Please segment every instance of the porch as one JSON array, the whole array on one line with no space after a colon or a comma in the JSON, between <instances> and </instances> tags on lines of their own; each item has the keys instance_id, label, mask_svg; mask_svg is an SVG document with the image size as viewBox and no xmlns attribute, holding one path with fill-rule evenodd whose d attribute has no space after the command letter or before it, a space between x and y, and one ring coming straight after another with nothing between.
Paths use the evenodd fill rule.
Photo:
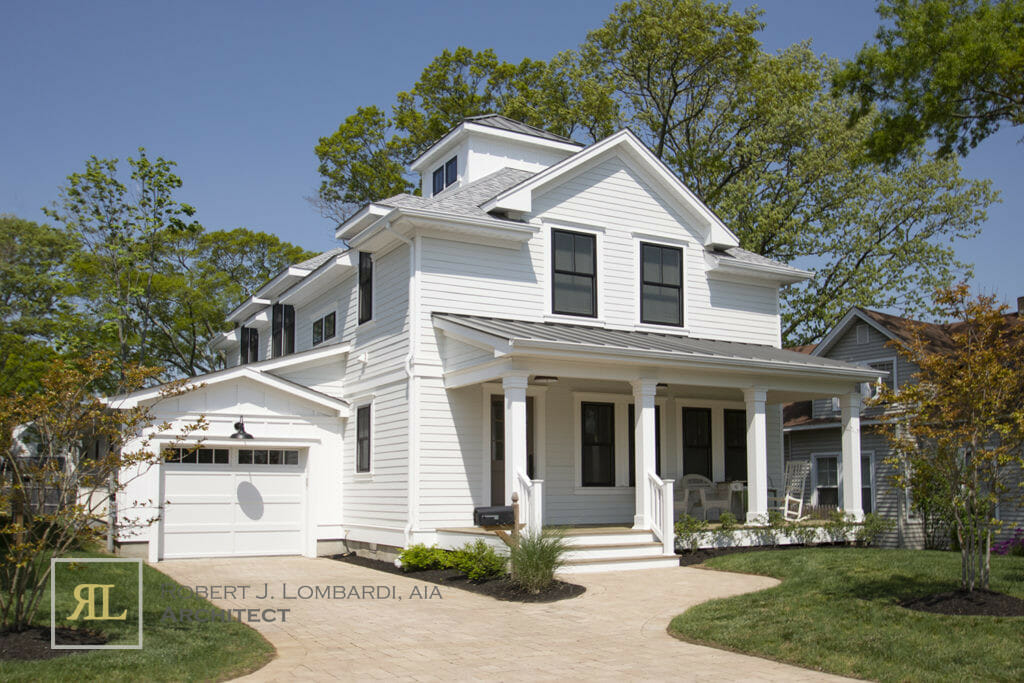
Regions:
<instances>
[{"instance_id":1,"label":"porch","mask_svg":"<svg viewBox=\"0 0 1024 683\"><path fill-rule=\"evenodd\" d=\"M684 512L696 513L714 518L727 509L749 524L764 524L773 498L783 488L782 405L795 399L841 397L844 451L859 453L860 383L878 376L873 370L755 345L699 341L700 349L674 349L670 345L696 341L681 337L549 323L531 323L435 314L445 364L444 391L451 405L479 405L475 421L467 414L463 428L481 434L481 478L472 497L475 505L510 504L515 493L528 532L546 526L570 527L570 536L585 535L591 545L594 525L613 525L650 538L642 542L659 544L661 557L675 555L674 522ZM858 500L860 468L843 468L844 500ZM694 488L677 486L687 475L704 477L711 485L701 506ZM467 514L457 524L437 525L438 542L473 524ZM845 511L859 520L864 512L853 507ZM639 343L661 347L637 353ZM576 340L559 340L558 335L575 335Z\"/></svg>"}]
</instances>

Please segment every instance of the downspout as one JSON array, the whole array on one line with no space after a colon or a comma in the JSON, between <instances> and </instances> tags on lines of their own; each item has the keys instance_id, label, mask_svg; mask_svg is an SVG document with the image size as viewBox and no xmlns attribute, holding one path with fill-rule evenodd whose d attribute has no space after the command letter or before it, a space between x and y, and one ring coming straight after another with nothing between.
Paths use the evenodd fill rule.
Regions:
<instances>
[{"instance_id":1,"label":"downspout","mask_svg":"<svg viewBox=\"0 0 1024 683\"><path fill-rule=\"evenodd\" d=\"M408 495L407 520L404 530L406 547L412 544L412 533L418 526L419 474L419 452L418 429L419 408L418 404L419 392L419 381L414 368L418 348L419 322L418 276L420 269L420 257L419 240L416 236L411 239L393 230L390 220L384 224L384 231L389 232L409 247L408 307L409 325L408 350L404 360L404 368L407 378L407 405L408 473L407 477Z\"/></svg>"}]
</instances>

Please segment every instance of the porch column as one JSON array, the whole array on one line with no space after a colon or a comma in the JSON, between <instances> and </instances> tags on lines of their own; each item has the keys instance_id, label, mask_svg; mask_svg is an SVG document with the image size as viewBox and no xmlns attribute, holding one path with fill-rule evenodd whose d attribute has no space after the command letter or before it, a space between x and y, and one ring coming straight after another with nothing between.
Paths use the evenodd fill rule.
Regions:
<instances>
[{"instance_id":1,"label":"porch column","mask_svg":"<svg viewBox=\"0 0 1024 683\"><path fill-rule=\"evenodd\" d=\"M514 490L522 497L523 493L520 489L517 473L527 473L526 391L528 378L524 376L511 376L503 378L504 402L504 444L505 486L505 505L511 505L511 497Z\"/></svg>"},{"instance_id":2,"label":"porch column","mask_svg":"<svg viewBox=\"0 0 1024 683\"><path fill-rule=\"evenodd\" d=\"M841 508L848 514L853 516L856 521L861 521L864 515L862 505L860 414L862 400L860 392L846 394L840 397L842 433L842 491Z\"/></svg>"},{"instance_id":3,"label":"porch column","mask_svg":"<svg viewBox=\"0 0 1024 683\"><path fill-rule=\"evenodd\" d=\"M657 380L641 380L632 381L635 407L635 425L631 426L635 432L635 505L634 528L650 529L651 509L650 487L647 474L656 472L656 436L655 399Z\"/></svg>"},{"instance_id":4,"label":"porch column","mask_svg":"<svg viewBox=\"0 0 1024 683\"><path fill-rule=\"evenodd\" d=\"M767 480L767 441L766 418L766 390L752 388L744 390L746 417L747 462L747 492L748 496L747 523L762 523L766 520L768 499Z\"/></svg>"}]
</instances>

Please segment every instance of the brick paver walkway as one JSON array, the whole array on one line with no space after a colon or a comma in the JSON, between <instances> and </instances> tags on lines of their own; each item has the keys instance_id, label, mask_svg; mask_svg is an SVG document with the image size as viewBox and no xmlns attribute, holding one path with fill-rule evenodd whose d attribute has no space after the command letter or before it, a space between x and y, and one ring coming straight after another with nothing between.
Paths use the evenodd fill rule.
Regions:
<instances>
[{"instance_id":1,"label":"brick paver walkway","mask_svg":"<svg viewBox=\"0 0 1024 683\"><path fill-rule=\"evenodd\" d=\"M530 680L635 679L799 681L841 679L770 661L681 642L665 633L671 617L702 601L774 586L774 579L688 568L578 575L569 579L587 586L587 593L577 598L549 604L508 603L446 587L429 599L414 597L414 589L429 595L435 586L408 577L391 575L322 558L266 558L179 560L161 562L156 567L182 584L192 586L250 586L245 598L212 600L221 608L289 609L285 623L252 623L277 648L278 657L246 680ZM326 599L283 599L283 583L289 595L307 594L303 586L392 586L402 599ZM272 599L260 600L266 582Z\"/></svg>"}]
</instances>

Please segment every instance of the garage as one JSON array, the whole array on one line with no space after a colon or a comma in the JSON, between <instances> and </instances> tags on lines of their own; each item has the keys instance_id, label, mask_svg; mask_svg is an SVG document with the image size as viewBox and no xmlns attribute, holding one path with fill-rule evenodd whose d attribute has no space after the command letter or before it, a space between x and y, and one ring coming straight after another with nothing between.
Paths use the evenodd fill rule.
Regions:
<instances>
[{"instance_id":1,"label":"garage","mask_svg":"<svg viewBox=\"0 0 1024 683\"><path fill-rule=\"evenodd\" d=\"M306 450L286 447L244 448L164 448L161 488L165 504L160 525L162 558L225 556L284 555L302 554L305 532Z\"/></svg>"}]
</instances>

